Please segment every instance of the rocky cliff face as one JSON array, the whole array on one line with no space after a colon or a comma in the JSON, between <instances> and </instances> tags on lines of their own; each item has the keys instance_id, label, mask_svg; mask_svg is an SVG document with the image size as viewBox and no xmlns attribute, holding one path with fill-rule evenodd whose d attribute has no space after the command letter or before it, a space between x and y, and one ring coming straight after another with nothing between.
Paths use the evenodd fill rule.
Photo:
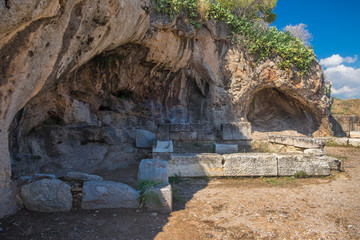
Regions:
<instances>
[{"instance_id":1,"label":"rocky cliff face","mask_svg":"<svg viewBox=\"0 0 360 240\"><path fill-rule=\"evenodd\" d=\"M161 123L196 123L207 124L214 133L225 123L238 121L242 118L251 122L256 131L271 131L294 130L304 134L327 134L330 102L324 91L324 77L320 66L316 61L308 75L302 79L295 69L286 71L279 68L276 59L258 62L255 56L249 56L244 50L231 46L227 40L228 32L227 26L210 21L197 30L180 16L172 20L149 12L151 2L144 0L117 0L93 1L69 0L65 1L33 0L26 3L15 1L0 1L0 57L1 61L0 80L0 152L0 217L10 213L15 209L10 187L11 170L15 179L18 175L49 171L61 174L69 170L92 172L99 170L111 170L130 166L150 154L147 149L135 148L135 129L145 129L156 133Z\"/></svg>"}]
</instances>

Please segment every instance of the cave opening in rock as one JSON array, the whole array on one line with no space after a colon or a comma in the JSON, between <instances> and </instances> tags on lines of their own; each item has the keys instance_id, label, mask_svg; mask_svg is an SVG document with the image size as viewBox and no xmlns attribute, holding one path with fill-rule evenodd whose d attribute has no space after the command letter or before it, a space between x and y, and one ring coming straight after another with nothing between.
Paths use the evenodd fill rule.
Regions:
<instances>
[{"instance_id":1,"label":"cave opening in rock","mask_svg":"<svg viewBox=\"0 0 360 240\"><path fill-rule=\"evenodd\" d=\"M265 132L292 131L307 135L311 134L316 131L318 124L309 110L310 108L301 103L301 98L279 90L274 88L267 88L265 89L259 90L254 93L249 104L247 114L247 118L252 124L253 131Z\"/></svg>"}]
</instances>

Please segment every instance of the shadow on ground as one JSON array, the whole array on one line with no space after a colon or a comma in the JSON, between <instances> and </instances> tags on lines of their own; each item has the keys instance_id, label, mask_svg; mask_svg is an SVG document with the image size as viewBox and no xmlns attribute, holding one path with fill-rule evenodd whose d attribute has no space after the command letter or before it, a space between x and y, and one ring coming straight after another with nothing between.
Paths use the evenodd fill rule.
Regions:
<instances>
[{"instance_id":1,"label":"shadow on ground","mask_svg":"<svg viewBox=\"0 0 360 240\"><path fill-rule=\"evenodd\" d=\"M142 209L109 209L91 210L73 209L72 211L64 213L44 213L34 212L24 209L15 215L0 219L0 239L5 240L13 240L24 239L28 240L49 239L59 240L98 239L104 240L107 239L154 239L157 234L162 231L164 226L166 225L171 214L162 214ZM174 191L174 211L185 209L186 203L192 199L195 193L207 186L208 180L205 178L197 181L193 185L191 179L181 179L177 178L172 180Z\"/></svg>"}]
</instances>

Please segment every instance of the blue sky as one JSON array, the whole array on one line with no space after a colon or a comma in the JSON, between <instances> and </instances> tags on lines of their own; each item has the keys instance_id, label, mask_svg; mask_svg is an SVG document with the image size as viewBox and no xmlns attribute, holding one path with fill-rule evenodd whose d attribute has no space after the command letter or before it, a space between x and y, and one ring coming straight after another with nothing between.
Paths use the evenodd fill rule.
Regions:
<instances>
[{"instance_id":1,"label":"blue sky","mask_svg":"<svg viewBox=\"0 0 360 240\"><path fill-rule=\"evenodd\" d=\"M317 56L323 67L328 81L332 82L333 87L332 92L332 96L339 97L343 99L350 98L360 98L360 0L346 0L342 1L330 0L299 0L295 1L287 0L278 0L277 6L275 10L278 17L273 24L279 29L283 29L286 25L296 25L302 23L307 25L307 29L313 36L311 43Z\"/></svg>"}]
</instances>

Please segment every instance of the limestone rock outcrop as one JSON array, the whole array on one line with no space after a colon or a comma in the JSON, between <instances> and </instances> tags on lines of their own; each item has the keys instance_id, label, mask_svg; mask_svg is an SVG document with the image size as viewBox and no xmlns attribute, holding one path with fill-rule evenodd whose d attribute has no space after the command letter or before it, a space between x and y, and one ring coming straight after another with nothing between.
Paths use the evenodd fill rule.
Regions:
<instances>
[{"instance_id":1,"label":"limestone rock outcrop","mask_svg":"<svg viewBox=\"0 0 360 240\"><path fill-rule=\"evenodd\" d=\"M203 24L200 29L196 29L181 17L172 19L151 12L150 0L58 1L0 1L0 121L0 217L13 212L15 205L11 195L10 178L37 172L53 172L60 175L70 171L76 171L93 173L96 169L112 170L138 164L141 159L147 158L151 150L135 148L136 130L142 129L155 133L160 123L197 123L210 125L209 131L216 133L223 123L237 122L243 119L252 123L254 130L263 131L295 130L305 135L325 135L328 130L328 118L331 102L324 92L324 76L320 66L316 60L307 76L301 77L296 69L283 70L278 67L278 58L259 62L243 50L232 46L227 39L229 31L226 25L212 21Z\"/></svg>"},{"instance_id":2,"label":"limestone rock outcrop","mask_svg":"<svg viewBox=\"0 0 360 240\"><path fill-rule=\"evenodd\" d=\"M21 189L21 196L23 200L25 207L32 211L49 212L56 212L61 211L66 212L71 210L72 206L72 200L71 187L67 184L57 179L43 179L26 185L23 185Z\"/></svg>"}]
</instances>

